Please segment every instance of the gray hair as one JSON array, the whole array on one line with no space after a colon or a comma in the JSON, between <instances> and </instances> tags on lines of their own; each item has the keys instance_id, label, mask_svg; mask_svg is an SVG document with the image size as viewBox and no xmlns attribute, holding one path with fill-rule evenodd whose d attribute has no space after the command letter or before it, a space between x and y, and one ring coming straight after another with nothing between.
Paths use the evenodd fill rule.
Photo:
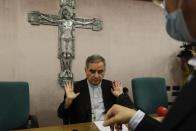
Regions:
<instances>
[{"instance_id":1,"label":"gray hair","mask_svg":"<svg viewBox=\"0 0 196 131\"><path fill-rule=\"evenodd\" d=\"M86 60L86 68L88 68L89 63L96 63L103 62L104 64L104 69L106 65L105 60L101 55L94 54L94 55L89 56Z\"/></svg>"}]
</instances>

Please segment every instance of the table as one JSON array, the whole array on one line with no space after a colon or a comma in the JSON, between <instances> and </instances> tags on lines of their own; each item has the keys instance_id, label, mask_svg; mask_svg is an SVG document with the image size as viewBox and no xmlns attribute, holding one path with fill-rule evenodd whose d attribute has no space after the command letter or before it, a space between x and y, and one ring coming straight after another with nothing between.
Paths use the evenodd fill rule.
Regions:
<instances>
[{"instance_id":1,"label":"table","mask_svg":"<svg viewBox=\"0 0 196 131\"><path fill-rule=\"evenodd\" d=\"M155 119L161 122L163 121L164 117L162 116L158 116L158 114L150 114L148 115Z\"/></svg>"},{"instance_id":2,"label":"table","mask_svg":"<svg viewBox=\"0 0 196 131\"><path fill-rule=\"evenodd\" d=\"M30 129L16 130L19 131L99 131L99 130L93 122L89 122L87 123L73 124L67 125L55 126L51 127L47 127L35 128Z\"/></svg>"}]
</instances>

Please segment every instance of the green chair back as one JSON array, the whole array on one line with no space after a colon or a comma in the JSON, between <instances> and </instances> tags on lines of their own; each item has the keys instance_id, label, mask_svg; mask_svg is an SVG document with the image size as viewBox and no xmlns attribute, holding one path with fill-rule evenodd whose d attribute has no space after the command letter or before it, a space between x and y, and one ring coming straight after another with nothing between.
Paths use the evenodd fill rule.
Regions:
<instances>
[{"instance_id":1,"label":"green chair back","mask_svg":"<svg viewBox=\"0 0 196 131\"><path fill-rule=\"evenodd\" d=\"M23 125L27 122L29 115L29 86L27 82L0 82L0 130L5 131L17 128Z\"/></svg>"},{"instance_id":2,"label":"green chair back","mask_svg":"<svg viewBox=\"0 0 196 131\"><path fill-rule=\"evenodd\" d=\"M134 103L136 107L144 111L145 113L150 114L156 113L156 109L161 106L167 107L168 105L168 96L167 96L165 80L164 78L157 78L149 77L146 77L142 78L136 78L132 79L132 88Z\"/></svg>"}]
</instances>

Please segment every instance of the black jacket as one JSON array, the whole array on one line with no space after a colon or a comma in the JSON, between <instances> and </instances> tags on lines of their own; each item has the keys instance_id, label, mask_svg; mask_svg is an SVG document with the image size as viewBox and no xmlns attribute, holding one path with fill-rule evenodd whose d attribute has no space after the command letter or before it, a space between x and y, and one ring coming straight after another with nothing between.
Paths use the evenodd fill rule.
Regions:
<instances>
[{"instance_id":1,"label":"black jacket","mask_svg":"<svg viewBox=\"0 0 196 131\"><path fill-rule=\"evenodd\" d=\"M74 84L74 92L80 92L80 94L77 98L72 101L72 103L68 109L64 109L64 106L66 95L65 93L64 100L60 105L58 109L58 117L62 118L64 122L64 124L73 123L91 122L91 106L89 90L87 82L87 79L84 79ZM104 102L105 112L107 112L112 105L116 103L127 107L132 108L134 107L132 102L127 94L123 94L118 97L118 99L111 93L112 83L113 82L103 79L101 84L103 100Z\"/></svg>"},{"instance_id":2,"label":"black jacket","mask_svg":"<svg viewBox=\"0 0 196 131\"><path fill-rule=\"evenodd\" d=\"M167 116L165 118L162 123L160 123L157 121L146 115L139 125L137 127L135 131L196 131L196 72L194 72L192 79L185 85L181 91L180 95L179 95L174 104L169 111Z\"/></svg>"}]
</instances>

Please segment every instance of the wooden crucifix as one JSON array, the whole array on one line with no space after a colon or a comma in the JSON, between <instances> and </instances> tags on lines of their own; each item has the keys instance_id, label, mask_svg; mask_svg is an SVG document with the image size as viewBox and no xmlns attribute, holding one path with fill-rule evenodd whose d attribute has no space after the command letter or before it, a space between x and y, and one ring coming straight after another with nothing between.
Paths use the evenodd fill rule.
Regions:
<instances>
[{"instance_id":1,"label":"wooden crucifix","mask_svg":"<svg viewBox=\"0 0 196 131\"><path fill-rule=\"evenodd\" d=\"M102 26L103 22L97 18L88 19L84 18L76 18L75 15L74 11L75 7L75 0L60 0L60 6L59 15L53 15L40 13L39 11L33 11L29 13L28 14L28 22L29 22L33 25L41 25L39 24L58 26L58 59L60 59L61 69L61 71L58 76L60 85L62 86L69 80L73 81L73 74L71 70L71 63L75 56L74 53L74 32L75 28L79 28L90 29L94 31L98 31L102 29Z\"/></svg>"}]
</instances>

